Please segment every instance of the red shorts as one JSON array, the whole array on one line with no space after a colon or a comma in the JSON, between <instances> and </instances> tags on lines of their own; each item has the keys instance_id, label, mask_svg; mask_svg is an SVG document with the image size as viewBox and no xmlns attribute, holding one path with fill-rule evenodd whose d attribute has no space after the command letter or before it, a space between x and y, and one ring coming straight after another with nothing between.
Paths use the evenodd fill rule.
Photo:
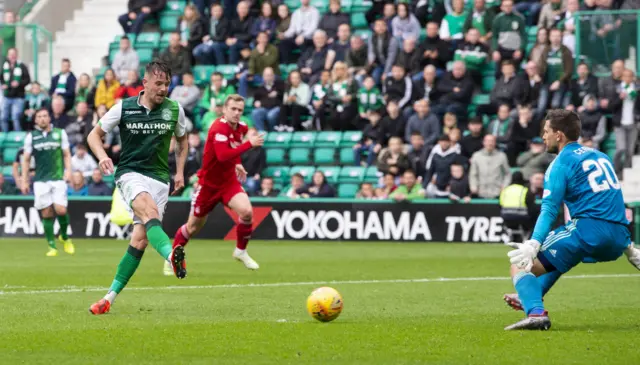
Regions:
<instances>
[{"instance_id":1,"label":"red shorts","mask_svg":"<svg viewBox=\"0 0 640 365\"><path fill-rule=\"evenodd\" d=\"M193 192L192 199L192 212L195 217L205 217L213 210L218 203L223 203L224 205L228 205L229 201L236 195L240 193L246 193L245 191L239 182L233 182L223 187L215 188L201 185Z\"/></svg>"}]
</instances>

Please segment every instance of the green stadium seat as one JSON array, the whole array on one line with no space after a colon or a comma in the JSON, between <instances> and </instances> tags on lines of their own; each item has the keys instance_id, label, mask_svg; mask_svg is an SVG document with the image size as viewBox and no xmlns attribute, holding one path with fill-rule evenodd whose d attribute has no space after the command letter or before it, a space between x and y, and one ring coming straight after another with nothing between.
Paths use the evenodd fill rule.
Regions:
<instances>
[{"instance_id":1,"label":"green stadium seat","mask_svg":"<svg viewBox=\"0 0 640 365\"><path fill-rule=\"evenodd\" d=\"M535 43L537 37L538 27L536 26L530 26L532 27L528 27L527 30L528 40Z\"/></svg>"},{"instance_id":2,"label":"green stadium seat","mask_svg":"<svg viewBox=\"0 0 640 365\"><path fill-rule=\"evenodd\" d=\"M335 157L336 149L332 148L322 147L315 149L314 155L314 163L317 165L331 165L335 164Z\"/></svg>"},{"instance_id":3,"label":"green stadium seat","mask_svg":"<svg viewBox=\"0 0 640 365\"><path fill-rule=\"evenodd\" d=\"M289 150L289 162L292 164L305 164L310 162L311 158L311 149L307 148L297 147L298 148L293 148Z\"/></svg>"},{"instance_id":4,"label":"green stadium seat","mask_svg":"<svg viewBox=\"0 0 640 365\"><path fill-rule=\"evenodd\" d=\"M0 147L1 149L4 145L5 140L7 137L7 133L3 132L0 132Z\"/></svg>"},{"instance_id":5,"label":"green stadium seat","mask_svg":"<svg viewBox=\"0 0 640 365\"><path fill-rule=\"evenodd\" d=\"M211 76L215 71L215 66L209 65L198 65L193 67L193 70L195 82L198 86L203 86L209 83Z\"/></svg>"},{"instance_id":6,"label":"green stadium seat","mask_svg":"<svg viewBox=\"0 0 640 365\"><path fill-rule=\"evenodd\" d=\"M171 14L167 15L161 15L159 25L161 33L162 32L171 32L176 30L178 26L179 19L179 15Z\"/></svg>"},{"instance_id":7,"label":"green stadium seat","mask_svg":"<svg viewBox=\"0 0 640 365\"><path fill-rule=\"evenodd\" d=\"M7 132L6 138L3 144L4 149L5 148L19 148L23 146L24 140L28 132L18 131Z\"/></svg>"},{"instance_id":8,"label":"green stadium seat","mask_svg":"<svg viewBox=\"0 0 640 365\"><path fill-rule=\"evenodd\" d=\"M287 166L270 166L263 170L262 174L267 177L270 177L274 179L274 182L283 183L287 183L290 175L289 176L290 168Z\"/></svg>"},{"instance_id":9,"label":"green stadium seat","mask_svg":"<svg viewBox=\"0 0 640 365\"><path fill-rule=\"evenodd\" d=\"M472 102L472 104L477 105L485 105L490 103L490 95L486 94L477 94L473 97Z\"/></svg>"},{"instance_id":10,"label":"green stadium seat","mask_svg":"<svg viewBox=\"0 0 640 365\"><path fill-rule=\"evenodd\" d=\"M316 8L320 13L324 13L328 11L328 1L324 0L311 0L310 3L310 5Z\"/></svg>"},{"instance_id":11,"label":"green stadium seat","mask_svg":"<svg viewBox=\"0 0 640 365\"><path fill-rule=\"evenodd\" d=\"M366 170L364 178L364 182L377 183L382 173L379 172L375 166L371 166L367 168L366 169Z\"/></svg>"},{"instance_id":12,"label":"green stadium seat","mask_svg":"<svg viewBox=\"0 0 640 365\"><path fill-rule=\"evenodd\" d=\"M160 34L156 32L144 32L139 34L136 40L135 48L138 49L152 48L153 49L158 48L160 43Z\"/></svg>"},{"instance_id":13,"label":"green stadium seat","mask_svg":"<svg viewBox=\"0 0 640 365\"><path fill-rule=\"evenodd\" d=\"M8 177L12 176L13 169L12 165L5 165L7 166L2 166L2 175L6 176L4 177Z\"/></svg>"},{"instance_id":14,"label":"green stadium seat","mask_svg":"<svg viewBox=\"0 0 640 365\"><path fill-rule=\"evenodd\" d=\"M496 67L495 62L490 62L486 64L482 71L482 75L485 76L490 76L495 77L496 71Z\"/></svg>"},{"instance_id":15,"label":"green stadium seat","mask_svg":"<svg viewBox=\"0 0 640 365\"><path fill-rule=\"evenodd\" d=\"M339 157L339 161L341 165L353 165L355 164L354 153L353 148L349 147L344 147L340 149Z\"/></svg>"},{"instance_id":16,"label":"green stadium seat","mask_svg":"<svg viewBox=\"0 0 640 365\"><path fill-rule=\"evenodd\" d=\"M328 183L331 184L336 184L338 181L338 179L340 171L340 167L332 166L324 166L322 167L318 167L317 170L323 172Z\"/></svg>"},{"instance_id":17,"label":"green stadium seat","mask_svg":"<svg viewBox=\"0 0 640 365\"><path fill-rule=\"evenodd\" d=\"M362 138L362 131L348 131L343 133L340 143L340 147L353 147L353 145L357 144Z\"/></svg>"},{"instance_id":18,"label":"green stadium seat","mask_svg":"<svg viewBox=\"0 0 640 365\"><path fill-rule=\"evenodd\" d=\"M290 10L290 14L291 13L296 9L300 7L300 1L298 0L285 0L284 2Z\"/></svg>"},{"instance_id":19,"label":"green stadium seat","mask_svg":"<svg viewBox=\"0 0 640 365\"><path fill-rule=\"evenodd\" d=\"M269 148L267 149L266 150L266 161L268 165L280 165L284 163L285 163L285 149L279 148Z\"/></svg>"},{"instance_id":20,"label":"green stadium seat","mask_svg":"<svg viewBox=\"0 0 640 365\"><path fill-rule=\"evenodd\" d=\"M162 51L163 50L169 47L169 42L171 34L170 32L166 32L168 33L163 33L160 39L159 47Z\"/></svg>"},{"instance_id":21,"label":"green stadium seat","mask_svg":"<svg viewBox=\"0 0 640 365\"><path fill-rule=\"evenodd\" d=\"M313 175L316 169L314 166L295 166L290 169L289 174L291 176L297 173L301 174L303 176L306 183L310 183L312 179L312 175Z\"/></svg>"},{"instance_id":22,"label":"green stadium seat","mask_svg":"<svg viewBox=\"0 0 640 365\"><path fill-rule=\"evenodd\" d=\"M109 45L110 50L119 50L120 44L120 39L121 39L123 35L118 35L114 37L114 41L112 41ZM135 45L136 37L135 33L131 33L127 34L127 36L130 40L132 46Z\"/></svg>"},{"instance_id":23,"label":"green stadium seat","mask_svg":"<svg viewBox=\"0 0 640 365\"><path fill-rule=\"evenodd\" d=\"M359 184L347 183L345 184L340 184L338 187L338 197L341 198L354 198L356 195L359 189Z\"/></svg>"},{"instance_id":24,"label":"green stadium seat","mask_svg":"<svg viewBox=\"0 0 640 365\"><path fill-rule=\"evenodd\" d=\"M362 182L365 174L365 168L357 166L346 166L341 169L339 177L339 183L353 183L358 184Z\"/></svg>"},{"instance_id":25,"label":"green stadium seat","mask_svg":"<svg viewBox=\"0 0 640 365\"><path fill-rule=\"evenodd\" d=\"M5 148L3 151L3 160L4 164L12 164L15 160L19 150L19 148L12 147L10 148Z\"/></svg>"},{"instance_id":26,"label":"green stadium seat","mask_svg":"<svg viewBox=\"0 0 640 365\"><path fill-rule=\"evenodd\" d=\"M265 147L280 147L284 148L288 147L291 141L292 135L291 133L283 132L272 132L268 133L265 141Z\"/></svg>"},{"instance_id":27,"label":"green stadium seat","mask_svg":"<svg viewBox=\"0 0 640 365\"><path fill-rule=\"evenodd\" d=\"M484 76L482 80L482 92L485 93L490 93L492 90L494 86L496 81L495 76Z\"/></svg>"},{"instance_id":28,"label":"green stadium seat","mask_svg":"<svg viewBox=\"0 0 640 365\"><path fill-rule=\"evenodd\" d=\"M149 48L144 48L142 49L136 49L136 51L138 55L140 64L145 64L150 62L153 60L153 56L154 50Z\"/></svg>"},{"instance_id":29,"label":"green stadium seat","mask_svg":"<svg viewBox=\"0 0 640 365\"><path fill-rule=\"evenodd\" d=\"M372 33L372 31L368 29L358 29L353 32L354 34L360 36L365 42L366 45L367 40L371 37Z\"/></svg>"},{"instance_id":30,"label":"green stadium seat","mask_svg":"<svg viewBox=\"0 0 640 365\"><path fill-rule=\"evenodd\" d=\"M115 56L119 50L120 49L112 49L109 51L108 60L110 65L113 61L115 57Z\"/></svg>"},{"instance_id":31,"label":"green stadium seat","mask_svg":"<svg viewBox=\"0 0 640 365\"><path fill-rule=\"evenodd\" d=\"M291 147L309 147L313 146L313 144L316 138L316 132L311 132L302 131L300 132L294 132L291 142Z\"/></svg>"},{"instance_id":32,"label":"green stadium seat","mask_svg":"<svg viewBox=\"0 0 640 365\"><path fill-rule=\"evenodd\" d=\"M315 142L315 147L338 147L340 143L342 136L342 132L319 132L316 137Z\"/></svg>"},{"instance_id":33,"label":"green stadium seat","mask_svg":"<svg viewBox=\"0 0 640 365\"><path fill-rule=\"evenodd\" d=\"M215 72L219 72L223 75L225 79L234 79L237 68L237 65L233 65L229 64L230 65L219 65L215 67Z\"/></svg>"},{"instance_id":34,"label":"green stadium seat","mask_svg":"<svg viewBox=\"0 0 640 365\"><path fill-rule=\"evenodd\" d=\"M182 15L186 6L186 1L174 0L170 0L172 1L168 1L165 7L162 12L163 14Z\"/></svg>"},{"instance_id":35,"label":"green stadium seat","mask_svg":"<svg viewBox=\"0 0 640 365\"><path fill-rule=\"evenodd\" d=\"M364 13L352 13L351 16L351 24L354 29L368 29L368 23L365 17Z\"/></svg>"},{"instance_id":36,"label":"green stadium seat","mask_svg":"<svg viewBox=\"0 0 640 365\"><path fill-rule=\"evenodd\" d=\"M366 12L372 5L372 1L368 0L353 0L351 6L350 12L352 13L357 12Z\"/></svg>"}]
</instances>

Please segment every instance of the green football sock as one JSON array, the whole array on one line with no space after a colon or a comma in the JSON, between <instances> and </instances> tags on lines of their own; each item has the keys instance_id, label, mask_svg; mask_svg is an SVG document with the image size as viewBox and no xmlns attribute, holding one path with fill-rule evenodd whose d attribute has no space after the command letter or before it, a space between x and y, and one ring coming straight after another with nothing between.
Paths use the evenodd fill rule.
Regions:
<instances>
[{"instance_id":1,"label":"green football sock","mask_svg":"<svg viewBox=\"0 0 640 365\"><path fill-rule=\"evenodd\" d=\"M172 251L172 246L171 241L168 235L163 231L161 223L158 219L150 219L145 225L146 232L148 241L155 250L167 261Z\"/></svg>"},{"instance_id":2,"label":"green football sock","mask_svg":"<svg viewBox=\"0 0 640 365\"><path fill-rule=\"evenodd\" d=\"M68 240L67 229L69 222L69 218L68 214L66 214L64 215L57 216L57 219L60 226L60 234L63 240Z\"/></svg>"},{"instance_id":3,"label":"green football sock","mask_svg":"<svg viewBox=\"0 0 640 365\"><path fill-rule=\"evenodd\" d=\"M55 218L42 218L43 225L44 229L45 237L49 246L54 249L56 248L55 238L54 231L54 226Z\"/></svg>"},{"instance_id":4,"label":"green football sock","mask_svg":"<svg viewBox=\"0 0 640 365\"><path fill-rule=\"evenodd\" d=\"M124 288L137 269L139 265L144 252L133 247L129 246L127 251L121 260L118 266L115 277L109 290L119 294Z\"/></svg>"}]
</instances>

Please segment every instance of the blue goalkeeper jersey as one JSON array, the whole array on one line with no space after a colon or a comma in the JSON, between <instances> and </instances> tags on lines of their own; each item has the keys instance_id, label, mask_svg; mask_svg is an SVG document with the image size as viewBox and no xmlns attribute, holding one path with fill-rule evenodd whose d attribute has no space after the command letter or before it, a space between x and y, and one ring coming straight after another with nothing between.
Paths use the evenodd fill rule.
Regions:
<instances>
[{"instance_id":1,"label":"blue goalkeeper jersey","mask_svg":"<svg viewBox=\"0 0 640 365\"><path fill-rule=\"evenodd\" d=\"M629 224L625 214L625 207L620 184L611 161L607 155L592 148L580 146L576 141L565 146L548 168L545 174L541 213L537 221L532 238L542 244L556 221L558 213L562 207L562 203L566 204L572 218L591 218L625 225Z\"/></svg>"}]
</instances>

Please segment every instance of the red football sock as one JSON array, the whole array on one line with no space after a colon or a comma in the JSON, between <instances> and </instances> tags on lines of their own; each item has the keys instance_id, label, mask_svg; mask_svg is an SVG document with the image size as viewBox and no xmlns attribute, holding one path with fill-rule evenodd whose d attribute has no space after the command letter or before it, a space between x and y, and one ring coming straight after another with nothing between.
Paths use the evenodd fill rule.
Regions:
<instances>
[{"instance_id":1,"label":"red football sock","mask_svg":"<svg viewBox=\"0 0 640 365\"><path fill-rule=\"evenodd\" d=\"M177 230L174 237L173 245L174 249L177 246L186 246L190 237L189 236L187 229L186 224L184 224Z\"/></svg>"},{"instance_id":2,"label":"red football sock","mask_svg":"<svg viewBox=\"0 0 640 365\"><path fill-rule=\"evenodd\" d=\"M236 228L237 239L237 243L236 248L243 250L245 250L247 246L253 230L251 222L248 224L244 222L240 221Z\"/></svg>"}]
</instances>

